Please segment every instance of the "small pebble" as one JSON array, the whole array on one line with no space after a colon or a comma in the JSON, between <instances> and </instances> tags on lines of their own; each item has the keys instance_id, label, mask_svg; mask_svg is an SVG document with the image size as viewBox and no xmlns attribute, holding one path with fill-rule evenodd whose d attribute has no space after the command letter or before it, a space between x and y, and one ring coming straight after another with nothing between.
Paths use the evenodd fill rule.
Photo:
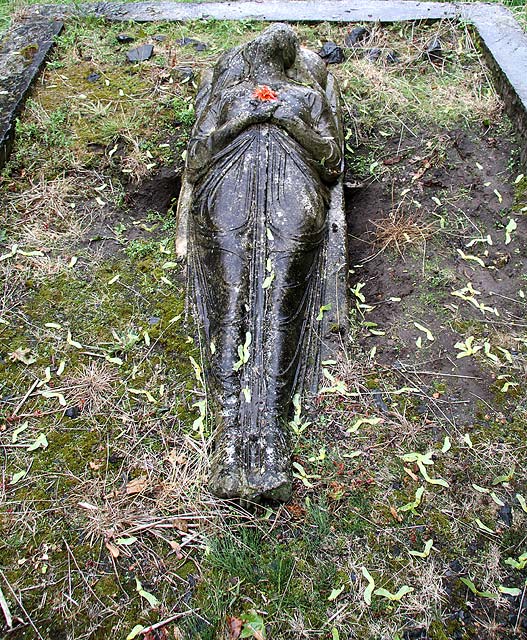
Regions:
<instances>
[{"instance_id":1,"label":"small pebble","mask_svg":"<svg viewBox=\"0 0 527 640\"><path fill-rule=\"evenodd\" d=\"M94 73L90 73L86 78L87 81L92 83L95 82L101 78L100 74L93 72Z\"/></svg>"},{"instance_id":2,"label":"small pebble","mask_svg":"<svg viewBox=\"0 0 527 640\"><path fill-rule=\"evenodd\" d=\"M183 38L176 40L175 43L180 46L186 46L193 45L196 51L203 51L208 49L208 45L193 38L183 37Z\"/></svg>"},{"instance_id":3,"label":"small pebble","mask_svg":"<svg viewBox=\"0 0 527 640\"><path fill-rule=\"evenodd\" d=\"M338 64L344 62L345 58L342 48L333 42L326 42L318 53L319 56L328 64Z\"/></svg>"},{"instance_id":4,"label":"small pebble","mask_svg":"<svg viewBox=\"0 0 527 640\"><path fill-rule=\"evenodd\" d=\"M76 406L72 406L74 407L67 408L64 415L70 418L73 419L77 418L80 414L80 408Z\"/></svg>"},{"instance_id":5,"label":"small pebble","mask_svg":"<svg viewBox=\"0 0 527 640\"><path fill-rule=\"evenodd\" d=\"M387 53L386 58L386 62L389 64L395 64L399 63L399 54L394 50L392 50Z\"/></svg>"},{"instance_id":6,"label":"small pebble","mask_svg":"<svg viewBox=\"0 0 527 640\"><path fill-rule=\"evenodd\" d=\"M176 67L172 69L174 79L180 81L185 81L192 80L195 74L192 68L188 67L182 67Z\"/></svg>"},{"instance_id":7,"label":"small pebble","mask_svg":"<svg viewBox=\"0 0 527 640\"><path fill-rule=\"evenodd\" d=\"M196 44L198 41L192 38L187 37L183 37L183 38L175 40L175 43L179 46L186 46L192 44Z\"/></svg>"},{"instance_id":8,"label":"small pebble","mask_svg":"<svg viewBox=\"0 0 527 640\"><path fill-rule=\"evenodd\" d=\"M344 42L345 46L349 48L353 47L360 42L370 35L368 30L363 27L356 27L350 31L346 36Z\"/></svg>"},{"instance_id":9,"label":"small pebble","mask_svg":"<svg viewBox=\"0 0 527 640\"><path fill-rule=\"evenodd\" d=\"M432 62L440 62L443 57L443 52L441 42L437 37L429 43L425 51L424 55Z\"/></svg>"},{"instance_id":10,"label":"small pebble","mask_svg":"<svg viewBox=\"0 0 527 640\"><path fill-rule=\"evenodd\" d=\"M123 44L132 42L136 39L135 38L127 34L123 33L119 34L118 34L116 38L119 43Z\"/></svg>"},{"instance_id":11,"label":"small pebble","mask_svg":"<svg viewBox=\"0 0 527 640\"><path fill-rule=\"evenodd\" d=\"M372 48L367 52L365 56L370 62L374 62L378 60L382 52L380 48Z\"/></svg>"},{"instance_id":12,"label":"small pebble","mask_svg":"<svg viewBox=\"0 0 527 640\"><path fill-rule=\"evenodd\" d=\"M513 523L513 518L512 509L509 504L506 504L500 508L498 512L498 517L507 527L511 527Z\"/></svg>"},{"instance_id":13,"label":"small pebble","mask_svg":"<svg viewBox=\"0 0 527 640\"><path fill-rule=\"evenodd\" d=\"M127 57L128 61L133 63L140 62L148 60L152 57L154 48L153 45L145 44L131 50L127 52Z\"/></svg>"}]
</instances>

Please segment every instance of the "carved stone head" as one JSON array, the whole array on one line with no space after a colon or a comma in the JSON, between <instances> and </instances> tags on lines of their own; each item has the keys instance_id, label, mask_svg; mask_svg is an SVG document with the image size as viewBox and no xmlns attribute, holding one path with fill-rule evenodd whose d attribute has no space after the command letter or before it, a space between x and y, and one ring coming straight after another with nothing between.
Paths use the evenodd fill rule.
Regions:
<instances>
[{"instance_id":1,"label":"carved stone head","mask_svg":"<svg viewBox=\"0 0 527 640\"><path fill-rule=\"evenodd\" d=\"M244 56L252 69L258 71L260 67L276 66L280 67L284 72L294 65L299 49L299 42L295 33L291 27L285 24L279 23L275 23L269 27L251 42L246 46Z\"/></svg>"}]
</instances>

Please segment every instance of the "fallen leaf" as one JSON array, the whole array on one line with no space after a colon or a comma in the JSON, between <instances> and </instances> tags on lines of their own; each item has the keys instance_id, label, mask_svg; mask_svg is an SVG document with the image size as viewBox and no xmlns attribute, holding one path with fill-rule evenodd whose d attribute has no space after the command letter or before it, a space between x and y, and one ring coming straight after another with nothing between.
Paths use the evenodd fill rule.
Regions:
<instances>
[{"instance_id":1,"label":"fallen leaf","mask_svg":"<svg viewBox=\"0 0 527 640\"><path fill-rule=\"evenodd\" d=\"M527 513L527 503L525 499L521 494L517 493L516 495L516 499L517 499L523 511Z\"/></svg>"},{"instance_id":2,"label":"fallen leaf","mask_svg":"<svg viewBox=\"0 0 527 640\"><path fill-rule=\"evenodd\" d=\"M177 560L181 560L183 557L183 555L181 551L181 545L177 542L173 540L169 540L168 542L171 548L174 552Z\"/></svg>"},{"instance_id":3,"label":"fallen leaf","mask_svg":"<svg viewBox=\"0 0 527 640\"><path fill-rule=\"evenodd\" d=\"M10 485L14 485L22 479L27 475L27 470L23 470L13 474L12 479L11 477Z\"/></svg>"},{"instance_id":4,"label":"fallen leaf","mask_svg":"<svg viewBox=\"0 0 527 640\"><path fill-rule=\"evenodd\" d=\"M46 449L48 446L48 441L46 436L44 433L40 433L33 443L29 444L26 449L29 452L35 451L39 448Z\"/></svg>"},{"instance_id":5,"label":"fallen leaf","mask_svg":"<svg viewBox=\"0 0 527 640\"><path fill-rule=\"evenodd\" d=\"M0 589L0 607L4 615L5 620L8 628L11 629L13 625L12 615L11 614L7 601L1 588Z\"/></svg>"},{"instance_id":6,"label":"fallen leaf","mask_svg":"<svg viewBox=\"0 0 527 640\"><path fill-rule=\"evenodd\" d=\"M10 360L14 362L18 361L24 364L29 365L35 363L36 359L32 353L30 348L19 348L14 351L8 354Z\"/></svg>"},{"instance_id":7,"label":"fallen leaf","mask_svg":"<svg viewBox=\"0 0 527 640\"><path fill-rule=\"evenodd\" d=\"M141 476L134 479L127 483L126 488L126 494L129 495L140 493L146 488L148 484L148 480L147 476Z\"/></svg>"},{"instance_id":8,"label":"fallen leaf","mask_svg":"<svg viewBox=\"0 0 527 640\"><path fill-rule=\"evenodd\" d=\"M383 164L386 166L390 166L398 163L402 160L402 156L397 155L383 160Z\"/></svg>"},{"instance_id":9,"label":"fallen leaf","mask_svg":"<svg viewBox=\"0 0 527 640\"><path fill-rule=\"evenodd\" d=\"M476 518L475 521L478 527L483 531L490 534L494 535L497 533L491 529L484 524L479 518Z\"/></svg>"},{"instance_id":10,"label":"fallen leaf","mask_svg":"<svg viewBox=\"0 0 527 640\"><path fill-rule=\"evenodd\" d=\"M468 587L473 594L481 597L493 599L497 597L497 595L486 591L480 591L476 588L474 584L470 579L465 577L460 577L460 581Z\"/></svg>"},{"instance_id":11,"label":"fallen leaf","mask_svg":"<svg viewBox=\"0 0 527 640\"><path fill-rule=\"evenodd\" d=\"M84 509L91 510L98 510L98 507L90 503L82 501L83 502L79 502L78 505L79 506Z\"/></svg>"},{"instance_id":12,"label":"fallen leaf","mask_svg":"<svg viewBox=\"0 0 527 640\"><path fill-rule=\"evenodd\" d=\"M394 506L390 506L390 512L392 516L396 521L401 522L402 520L401 516L398 514L397 510Z\"/></svg>"},{"instance_id":13,"label":"fallen leaf","mask_svg":"<svg viewBox=\"0 0 527 640\"><path fill-rule=\"evenodd\" d=\"M126 636L126 640L133 640L141 633L145 630L145 626L144 628L143 625L137 624L139 625L135 625L128 635Z\"/></svg>"},{"instance_id":14,"label":"fallen leaf","mask_svg":"<svg viewBox=\"0 0 527 640\"><path fill-rule=\"evenodd\" d=\"M105 542L105 545L108 550L110 554L114 559L120 556L120 551L118 547L112 543L110 542Z\"/></svg>"},{"instance_id":15,"label":"fallen leaf","mask_svg":"<svg viewBox=\"0 0 527 640\"><path fill-rule=\"evenodd\" d=\"M227 616L227 622L229 634L229 640L237 640L240 636L242 630L243 624L242 620L233 616Z\"/></svg>"},{"instance_id":16,"label":"fallen leaf","mask_svg":"<svg viewBox=\"0 0 527 640\"><path fill-rule=\"evenodd\" d=\"M410 511L414 512L414 511L421 503L422 498L425 490L421 485L415 492L415 499L411 502L404 505L398 510L403 511Z\"/></svg>"},{"instance_id":17,"label":"fallen leaf","mask_svg":"<svg viewBox=\"0 0 527 640\"><path fill-rule=\"evenodd\" d=\"M415 481L419 481L419 477L410 469L406 467L404 467L404 471Z\"/></svg>"},{"instance_id":18,"label":"fallen leaf","mask_svg":"<svg viewBox=\"0 0 527 640\"><path fill-rule=\"evenodd\" d=\"M135 578L136 582L136 590L140 596L144 598L148 602L151 607L157 607L160 603L156 596L147 591L143 588L142 584L138 578Z\"/></svg>"},{"instance_id":19,"label":"fallen leaf","mask_svg":"<svg viewBox=\"0 0 527 640\"><path fill-rule=\"evenodd\" d=\"M342 587L337 588L333 588L330 595L329 594L328 601L331 601L329 602L336 600L338 596L342 593L345 587L345 585L340 586Z\"/></svg>"},{"instance_id":20,"label":"fallen leaf","mask_svg":"<svg viewBox=\"0 0 527 640\"><path fill-rule=\"evenodd\" d=\"M167 461L171 463L171 464L175 466L177 464L181 465L186 463L187 459L180 451L179 449L173 448L167 457Z\"/></svg>"},{"instance_id":21,"label":"fallen leaf","mask_svg":"<svg viewBox=\"0 0 527 640\"><path fill-rule=\"evenodd\" d=\"M433 539L430 539L426 541L423 551L418 551L410 550L409 553L410 555L421 558L425 558L428 557L433 546Z\"/></svg>"},{"instance_id":22,"label":"fallen leaf","mask_svg":"<svg viewBox=\"0 0 527 640\"><path fill-rule=\"evenodd\" d=\"M77 341L73 340L72 335L70 330L68 330L67 337L66 339L67 343L77 349L82 349L83 345Z\"/></svg>"},{"instance_id":23,"label":"fallen leaf","mask_svg":"<svg viewBox=\"0 0 527 640\"><path fill-rule=\"evenodd\" d=\"M173 521L173 526L177 529L183 533L188 533L188 524L186 520L181 519L177 519Z\"/></svg>"},{"instance_id":24,"label":"fallen leaf","mask_svg":"<svg viewBox=\"0 0 527 640\"><path fill-rule=\"evenodd\" d=\"M371 605L371 596L375 587L375 582L373 578L364 565L361 569L362 574L368 582L368 584L363 594L363 599L367 605Z\"/></svg>"},{"instance_id":25,"label":"fallen leaf","mask_svg":"<svg viewBox=\"0 0 527 640\"><path fill-rule=\"evenodd\" d=\"M29 422L25 421L22 425L13 431L12 436L12 442L13 444L17 442L18 440L18 436L23 432L29 427Z\"/></svg>"},{"instance_id":26,"label":"fallen leaf","mask_svg":"<svg viewBox=\"0 0 527 640\"><path fill-rule=\"evenodd\" d=\"M384 597L392 601L399 601L405 595L413 591L413 588L406 585L404 585L394 594L383 588L376 589L374 593L376 595Z\"/></svg>"},{"instance_id":27,"label":"fallen leaf","mask_svg":"<svg viewBox=\"0 0 527 640\"><path fill-rule=\"evenodd\" d=\"M48 399L57 398L61 406L65 407L68 405L67 404L66 400L62 394L56 391L48 390L41 390L39 392L41 396Z\"/></svg>"}]
</instances>

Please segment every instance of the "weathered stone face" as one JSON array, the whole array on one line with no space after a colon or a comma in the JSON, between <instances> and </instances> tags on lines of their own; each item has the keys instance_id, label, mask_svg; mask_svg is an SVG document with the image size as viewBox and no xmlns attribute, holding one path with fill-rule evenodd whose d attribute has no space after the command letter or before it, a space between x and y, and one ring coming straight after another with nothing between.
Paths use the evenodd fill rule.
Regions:
<instances>
[{"instance_id":1,"label":"weathered stone face","mask_svg":"<svg viewBox=\"0 0 527 640\"><path fill-rule=\"evenodd\" d=\"M316 377L320 351L318 314L325 301L330 206L342 169L342 138L335 84L318 55L301 49L293 29L276 23L250 43L225 53L202 83L196 102L197 119L189 145L184 189L179 211L188 214L188 253L193 293L204 338L208 385L217 430L210 487L219 497L287 500L291 492L290 461L287 426L294 394L302 389L306 376Z\"/></svg>"}]
</instances>

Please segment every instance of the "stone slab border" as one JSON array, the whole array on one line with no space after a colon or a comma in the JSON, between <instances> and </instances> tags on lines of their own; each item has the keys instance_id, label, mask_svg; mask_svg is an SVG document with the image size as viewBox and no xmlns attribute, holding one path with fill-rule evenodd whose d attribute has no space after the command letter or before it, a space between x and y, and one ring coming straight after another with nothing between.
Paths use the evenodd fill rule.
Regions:
<instances>
[{"instance_id":1,"label":"stone slab border","mask_svg":"<svg viewBox=\"0 0 527 640\"><path fill-rule=\"evenodd\" d=\"M234 2L180 3L172 2L141 2L122 5L110 2L103 2L78 5L37 5L28 9L24 15L18 19L0 44L0 170L5 163L12 146L15 124L31 86L52 45L53 37L59 33L68 18L93 15L113 21L180 21L202 19L282 21L293 22L378 22L385 23L420 20L435 21L446 19L468 22L474 26L483 51L493 74L495 85L505 104L506 110L518 132L521 146L520 153L522 163L527 166L527 36L508 9L498 4L418 2L406 0L271 0L262 2L254 1ZM24 55L31 60L22 65Z\"/></svg>"},{"instance_id":2,"label":"stone slab border","mask_svg":"<svg viewBox=\"0 0 527 640\"><path fill-rule=\"evenodd\" d=\"M22 110L27 96L33 82L37 76L54 41L54 37L59 34L64 24L61 20L53 20L36 18L17 22L0 45L0 170L4 165L11 151L14 139L16 120Z\"/></svg>"}]
</instances>

